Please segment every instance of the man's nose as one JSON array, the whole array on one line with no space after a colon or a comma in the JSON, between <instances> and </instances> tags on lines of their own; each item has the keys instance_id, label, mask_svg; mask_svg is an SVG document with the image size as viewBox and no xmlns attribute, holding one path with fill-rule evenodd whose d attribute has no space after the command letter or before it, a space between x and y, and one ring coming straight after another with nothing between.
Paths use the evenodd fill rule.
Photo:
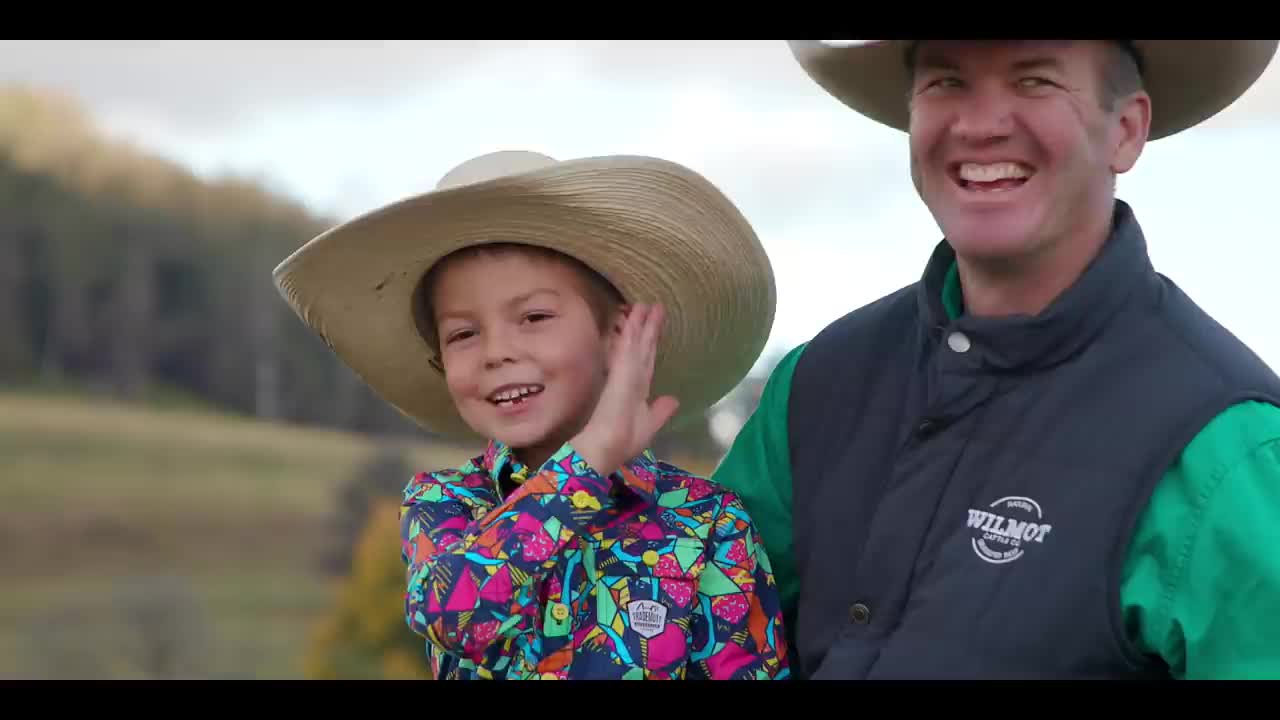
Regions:
<instances>
[{"instance_id":1,"label":"man's nose","mask_svg":"<svg viewBox=\"0 0 1280 720\"><path fill-rule=\"evenodd\" d=\"M1007 137L1011 134L1013 126L1013 103L1006 89L994 87L994 83L975 87L959 106L952 131L958 138L971 143L982 143Z\"/></svg>"}]
</instances>

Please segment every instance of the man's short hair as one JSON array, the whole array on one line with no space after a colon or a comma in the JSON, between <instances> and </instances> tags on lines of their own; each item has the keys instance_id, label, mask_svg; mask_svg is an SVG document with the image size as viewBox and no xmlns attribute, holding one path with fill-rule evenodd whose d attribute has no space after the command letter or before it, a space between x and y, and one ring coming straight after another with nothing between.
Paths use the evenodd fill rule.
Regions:
<instances>
[{"instance_id":1,"label":"man's short hair","mask_svg":"<svg viewBox=\"0 0 1280 720\"><path fill-rule=\"evenodd\" d=\"M1108 43L1102 69L1100 102L1106 111L1115 111L1117 101L1143 89L1142 65L1140 55L1130 41L1118 40Z\"/></svg>"}]
</instances>

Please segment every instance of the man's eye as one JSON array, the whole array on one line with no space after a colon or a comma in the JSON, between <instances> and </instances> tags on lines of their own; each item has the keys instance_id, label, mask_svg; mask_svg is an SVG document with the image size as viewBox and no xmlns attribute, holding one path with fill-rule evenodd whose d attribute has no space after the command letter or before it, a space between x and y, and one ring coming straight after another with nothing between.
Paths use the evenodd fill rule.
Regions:
<instances>
[{"instance_id":1,"label":"man's eye","mask_svg":"<svg viewBox=\"0 0 1280 720\"><path fill-rule=\"evenodd\" d=\"M1052 86L1056 85L1051 81L1042 77L1034 77L1024 77L1018 82L1024 87L1033 88L1037 87Z\"/></svg>"},{"instance_id":2,"label":"man's eye","mask_svg":"<svg viewBox=\"0 0 1280 720\"><path fill-rule=\"evenodd\" d=\"M553 316L549 313L541 312L532 312L525 315L525 319L530 322L539 322L543 320L549 319Z\"/></svg>"},{"instance_id":3,"label":"man's eye","mask_svg":"<svg viewBox=\"0 0 1280 720\"><path fill-rule=\"evenodd\" d=\"M924 79L917 87L914 92L915 95L925 96L946 91L951 89L955 89L961 87L962 83L958 78L951 76L944 76L930 79Z\"/></svg>"},{"instance_id":4,"label":"man's eye","mask_svg":"<svg viewBox=\"0 0 1280 720\"><path fill-rule=\"evenodd\" d=\"M450 344L467 338L474 334L472 330L461 330L450 334L446 338L446 344Z\"/></svg>"}]
</instances>

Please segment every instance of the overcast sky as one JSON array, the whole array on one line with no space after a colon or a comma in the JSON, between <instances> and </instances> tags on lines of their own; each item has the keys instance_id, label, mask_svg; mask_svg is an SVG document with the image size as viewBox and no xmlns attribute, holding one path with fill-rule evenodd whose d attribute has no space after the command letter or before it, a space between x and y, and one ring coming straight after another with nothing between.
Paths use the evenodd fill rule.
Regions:
<instances>
[{"instance_id":1,"label":"overcast sky","mask_svg":"<svg viewBox=\"0 0 1280 720\"><path fill-rule=\"evenodd\" d=\"M327 215L344 218L411 193L429 190L454 164L494 149L531 149L563 159L596 154L637 153L666 157L701 171L738 203L765 241L779 279L779 310L772 341L775 348L793 347L847 311L917 279L940 233L909 183L905 136L860 118L810 83L779 41L0 41L0 81L57 89L81 99L105 129L209 175L225 170L254 175ZM1132 203L1144 225L1156 265L1275 367L1280 368L1280 336L1268 283L1280 265L1280 233L1274 220L1271 178L1280 159L1280 68L1271 68L1246 97L1200 129L1149 145L1136 170L1120 180L1120 196Z\"/></svg>"}]
</instances>

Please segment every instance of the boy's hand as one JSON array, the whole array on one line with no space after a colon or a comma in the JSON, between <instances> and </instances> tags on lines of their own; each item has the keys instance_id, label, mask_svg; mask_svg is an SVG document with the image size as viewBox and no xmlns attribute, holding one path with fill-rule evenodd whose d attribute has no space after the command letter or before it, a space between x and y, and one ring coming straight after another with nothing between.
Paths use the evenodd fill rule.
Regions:
<instances>
[{"instance_id":1,"label":"boy's hand","mask_svg":"<svg viewBox=\"0 0 1280 720\"><path fill-rule=\"evenodd\" d=\"M631 307L624 320L619 336L615 338L610 355L609 374L600 399L588 424L571 442L581 457L603 476L611 475L628 460L647 448L658 431L676 412L680 402L673 396L664 396L648 401L655 364L657 343L664 317L662 306L635 305Z\"/></svg>"}]
</instances>

